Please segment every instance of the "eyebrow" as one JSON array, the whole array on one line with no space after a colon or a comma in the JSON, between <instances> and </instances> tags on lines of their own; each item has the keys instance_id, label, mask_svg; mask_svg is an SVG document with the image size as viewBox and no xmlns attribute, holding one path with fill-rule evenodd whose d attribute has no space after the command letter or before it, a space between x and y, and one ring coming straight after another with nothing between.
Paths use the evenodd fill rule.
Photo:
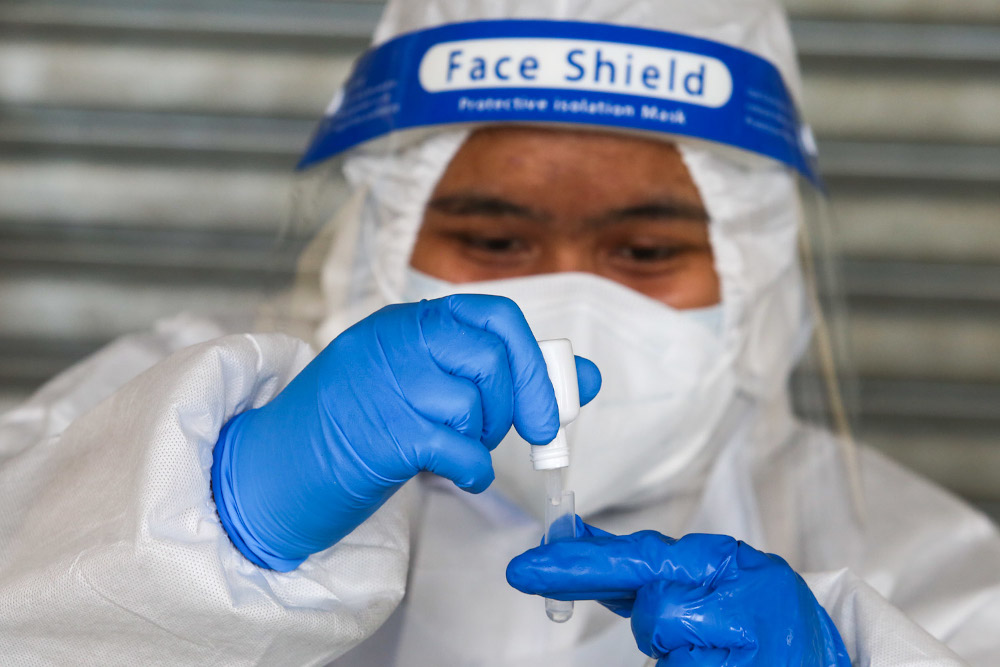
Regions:
<instances>
[{"instance_id":1,"label":"eyebrow","mask_svg":"<svg viewBox=\"0 0 1000 667\"><path fill-rule=\"evenodd\" d=\"M497 196L469 192L437 197L428 202L427 207L446 214L459 216L514 217L531 221L546 222L552 219L551 215ZM659 198L600 214L586 221L588 227L601 227L611 224L633 220L654 220L658 219L683 220L708 223L709 216L705 208L700 204L670 197Z\"/></svg>"},{"instance_id":2,"label":"eyebrow","mask_svg":"<svg viewBox=\"0 0 1000 667\"><path fill-rule=\"evenodd\" d=\"M590 226L599 226L632 220L653 220L658 219L685 220L705 223L709 222L709 215L705 208L700 204L673 198L661 198L611 211L587 221Z\"/></svg>"},{"instance_id":3,"label":"eyebrow","mask_svg":"<svg viewBox=\"0 0 1000 667\"><path fill-rule=\"evenodd\" d=\"M499 197L474 193L461 193L459 194L442 196L433 199L428 203L427 207L446 214L461 216L475 216L496 217L509 216L534 221L550 221L550 216L544 213Z\"/></svg>"}]
</instances>

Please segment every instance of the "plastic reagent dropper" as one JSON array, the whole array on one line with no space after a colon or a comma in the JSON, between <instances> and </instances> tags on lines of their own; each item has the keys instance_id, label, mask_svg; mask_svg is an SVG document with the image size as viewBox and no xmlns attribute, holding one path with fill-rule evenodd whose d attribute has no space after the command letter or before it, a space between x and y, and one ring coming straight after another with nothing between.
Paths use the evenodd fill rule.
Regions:
<instances>
[{"instance_id":1,"label":"plastic reagent dropper","mask_svg":"<svg viewBox=\"0 0 1000 667\"><path fill-rule=\"evenodd\" d=\"M579 391L574 353L569 339L553 339L538 342L546 364L549 378L554 389L560 422L559 430L554 440L547 445L531 446L531 458L534 469L546 472L546 494L544 515L546 544L561 540L574 538L576 534L575 498L572 491L563 491L563 471L569 464L569 451L565 427L578 416L580 409ZM573 602L545 599L546 613L551 620L560 623L569 620L573 612Z\"/></svg>"}]
</instances>

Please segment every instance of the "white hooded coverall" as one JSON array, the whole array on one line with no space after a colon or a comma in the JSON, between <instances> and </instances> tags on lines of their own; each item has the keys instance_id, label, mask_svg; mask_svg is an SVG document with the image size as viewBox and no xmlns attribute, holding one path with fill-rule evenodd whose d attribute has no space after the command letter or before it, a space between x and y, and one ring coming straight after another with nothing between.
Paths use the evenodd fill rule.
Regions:
<instances>
[{"instance_id":1,"label":"white hooded coverall","mask_svg":"<svg viewBox=\"0 0 1000 667\"><path fill-rule=\"evenodd\" d=\"M0 659L1 664L454 665L645 665L626 622L594 603L580 603L570 624L549 623L538 600L513 591L503 579L508 559L538 543L540 524L498 485L474 497L431 477L415 479L346 539L287 574L257 568L238 553L218 521L209 484L213 447L226 420L273 397L315 355L308 343L280 334L228 335L218 324L183 316L115 342L50 381L21 406L0 417ZM856 665L997 665L1000 657L1000 535L987 518L946 492L865 448L860 466L868 516L863 530L853 524L835 472L842 464L834 437L794 421L785 384L802 313L785 316L788 346L746 352L763 318L735 316L742 309L775 317L789 309L802 285L762 266L793 265L797 211L780 175L727 174L734 167L703 148L680 144L683 156L708 208L730 339L740 348L741 377L755 387L755 404L707 467L689 471L682 484L626 502L594 503L584 518L616 534L651 528L674 536L693 531L727 533L785 558L804 578L836 624ZM319 344L389 300L384 286L405 294L408 258L428 195L466 134L448 130L390 156L359 154L344 166L356 194L345 206L322 273L327 318L316 337ZM391 2L375 40L449 21L494 17L543 17L616 23L689 33L756 52L776 63L796 92L798 79L784 17L764 0L554 2L543 11L527 0ZM749 259L782 249L785 260L755 266ZM778 385L755 376L776 364ZM756 203L762 191L775 195L765 212ZM746 220L761 223L749 235Z\"/></svg>"}]
</instances>

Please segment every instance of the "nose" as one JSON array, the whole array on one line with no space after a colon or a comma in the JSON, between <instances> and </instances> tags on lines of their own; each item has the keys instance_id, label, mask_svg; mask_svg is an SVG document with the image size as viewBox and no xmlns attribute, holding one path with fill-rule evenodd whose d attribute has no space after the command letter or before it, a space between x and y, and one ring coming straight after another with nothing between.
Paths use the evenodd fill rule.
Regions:
<instances>
[{"instance_id":1,"label":"nose","mask_svg":"<svg viewBox=\"0 0 1000 667\"><path fill-rule=\"evenodd\" d=\"M561 244L553 244L546 247L540 256L535 273L539 274L569 272L576 272L597 273L597 267L594 255L579 243L565 243L564 239Z\"/></svg>"}]
</instances>

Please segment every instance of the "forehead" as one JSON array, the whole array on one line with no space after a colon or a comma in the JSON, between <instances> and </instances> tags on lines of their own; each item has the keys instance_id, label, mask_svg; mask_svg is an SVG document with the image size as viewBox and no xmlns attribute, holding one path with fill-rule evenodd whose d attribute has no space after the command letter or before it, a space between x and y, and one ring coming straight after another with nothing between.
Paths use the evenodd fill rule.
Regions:
<instances>
[{"instance_id":1,"label":"forehead","mask_svg":"<svg viewBox=\"0 0 1000 667\"><path fill-rule=\"evenodd\" d=\"M471 133L458 153L468 158L511 157L541 154L587 154L590 162L626 159L655 159L669 161L679 160L679 153L674 144L665 141L600 130L586 130L552 127L510 126L488 126Z\"/></svg>"},{"instance_id":2,"label":"forehead","mask_svg":"<svg viewBox=\"0 0 1000 667\"><path fill-rule=\"evenodd\" d=\"M471 134L449 164L436 189L436 194L446 194L464 188L499 195L515 191L538 197L549 198L568 191L578 197L582 189L588 197L609 198L670 196L701 200L679 150L674 144L663 141L604 131L513 126L497 126L479 129Z\"/></svg>"}]
</instances>

